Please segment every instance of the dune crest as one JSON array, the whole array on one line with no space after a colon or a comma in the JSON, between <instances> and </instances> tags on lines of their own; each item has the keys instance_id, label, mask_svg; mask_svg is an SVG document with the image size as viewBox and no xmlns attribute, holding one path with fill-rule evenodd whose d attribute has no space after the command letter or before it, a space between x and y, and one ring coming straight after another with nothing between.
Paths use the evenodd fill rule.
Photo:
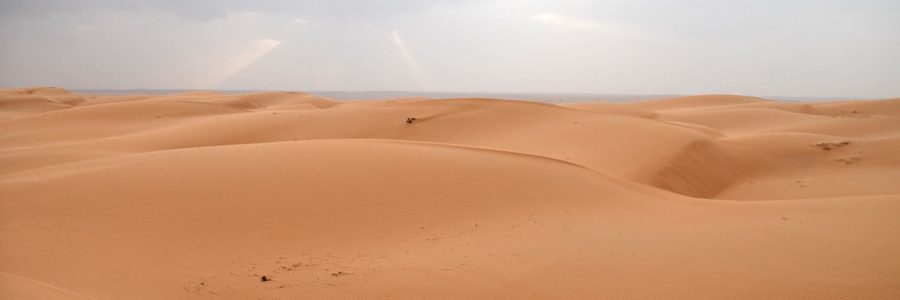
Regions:
<instances>
[{"instance_id":1,"label":"dune crest","mask_svg":"<svg viewBox=\"0 0 900 300\"><path fill-rule=\"evenodd\" d=\"M246 299L250 298L395 299L525 298L638 299L892 299L900 295L900 239L900 155L900 99L812 103L793 103L733 95L702 95L619 104L602 102L561 104L495 99L395 99L340 101L294 91L239 94L196 92L167 95L92 96L74 94L59 88L0 89L0 299Z\"/></svg>"}]
</instances>

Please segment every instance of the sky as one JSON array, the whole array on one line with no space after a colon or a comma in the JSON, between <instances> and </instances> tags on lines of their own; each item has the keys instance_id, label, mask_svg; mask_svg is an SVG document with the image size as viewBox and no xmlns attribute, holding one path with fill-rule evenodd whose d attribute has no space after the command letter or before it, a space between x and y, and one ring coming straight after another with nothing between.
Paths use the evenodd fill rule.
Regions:
<instances>
[{"instance_id":1,"label":"sky","mask_svg":"<svg viewBox=\"0 0 900 300\"><path fill-rule=\"evenodd\" d=\"M256 1L218 0L0 0L0 87L55 86L73 89L177 89L335 91L417 91L526 93L675 94L738 94L760 96L881 98L900 97L900 1L892 0L501 0L470 1L362 0Z\"/></svg>"}]
</instances>

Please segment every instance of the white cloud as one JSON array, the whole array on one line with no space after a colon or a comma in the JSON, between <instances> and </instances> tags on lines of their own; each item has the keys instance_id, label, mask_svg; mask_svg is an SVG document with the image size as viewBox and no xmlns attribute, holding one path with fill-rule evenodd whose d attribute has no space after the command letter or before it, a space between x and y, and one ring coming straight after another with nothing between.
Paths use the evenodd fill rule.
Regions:
<instances>
[{"instance_id":1,"label":"white cloud","mask_svg":"<svg viewBox=\"0 0 900 300\"><path fill-rule=\"evenodd\" d=\"M266 49L270 49L274 48L278 46L283 42L281 41L280 41L268 38L265 38L261 39L251 40L250 42L260 46L261 48Z\"/></svg>"},{"instance_id":2,"label":"white cloud","mask_svg":"<svg viewBox=\"0 0 900 300\"><path fill-rule=\"evenodd\" d=\"M581 29L602 29L604 25L600 22L595 20L574 17L551 13L540 13L542 14L533 15L530 19L541 23Z\"/></svg>"},{"instance_id":3,"label":"white cloud","mask_svg":"<svg viewBox=\"0 0 900 300\"><path fill-rule=\"evenodd\" d=\"M550 23L557 24L561 23L562 17L561 15L550 13L543 13L541 14L533 15L531 18L532 20L546 23Z\"/></svg>"},{"instance_id":4,"label":"white cloud","mask_svg":"<svg viewBox=\"0 0 900 300\"><path fill-rule=\"evenodd\" d=\"M310 21L302 18L295 18L294 21L295 23L300 24L306 24L310 23Z\"/></svg>"},{"instance_id":5,"label":"white cloud","mask_svg":"<svg viewBox=\"0 0 900 300\"><path fill-rule=\"evenodd\" d=\"M629 38L633 38L650 39L654 37L633 26L617 22L605 21L570 16L554 13L542 13L530 16L530 20L549 26L566 29L570 29L581 30L604 33Z\"/></svg>"}]
</instances>

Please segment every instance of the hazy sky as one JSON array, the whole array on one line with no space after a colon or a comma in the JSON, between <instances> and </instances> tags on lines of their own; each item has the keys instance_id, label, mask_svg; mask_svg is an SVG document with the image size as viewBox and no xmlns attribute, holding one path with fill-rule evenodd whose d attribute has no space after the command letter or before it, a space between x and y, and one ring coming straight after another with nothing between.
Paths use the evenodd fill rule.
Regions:
<instances>
[{"instance_id":1,"label":"hazy sky","mask_svg":"<svg viewBox=\"0 0 900 300\"><path fill-rule=\"evenodd\" d=\"M135 88L182 89L323 90L369 90L671 94L726 93L769 96L900 97L900 0L696 0L428 1L404 0L376 1L352 0L291 1L185 0L0 0L0 87L57 86L73 89L128 89Z\"/></svg>"}]
</instances>

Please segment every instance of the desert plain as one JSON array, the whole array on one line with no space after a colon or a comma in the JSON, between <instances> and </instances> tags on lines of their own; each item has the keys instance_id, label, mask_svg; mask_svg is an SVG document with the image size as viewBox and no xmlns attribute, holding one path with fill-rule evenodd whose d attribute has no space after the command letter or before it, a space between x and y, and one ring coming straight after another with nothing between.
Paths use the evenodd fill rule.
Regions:
<instances>
[{"instance_id":1,"label":"desert plain","mask_svg":"<svg viewBox=\"0 0 900 300\"><path fill-rule=\"evenodd\" d=\"M900 99L811 102L788 102L733 95L704 95L621 103L593 102L560 104L496 99L379 99L340 101L297 92L238 93L196 92L165 95L81 95L58 88L15 88L0 90L0 299L900 299Z\"/></svg>"}]
</instances>

